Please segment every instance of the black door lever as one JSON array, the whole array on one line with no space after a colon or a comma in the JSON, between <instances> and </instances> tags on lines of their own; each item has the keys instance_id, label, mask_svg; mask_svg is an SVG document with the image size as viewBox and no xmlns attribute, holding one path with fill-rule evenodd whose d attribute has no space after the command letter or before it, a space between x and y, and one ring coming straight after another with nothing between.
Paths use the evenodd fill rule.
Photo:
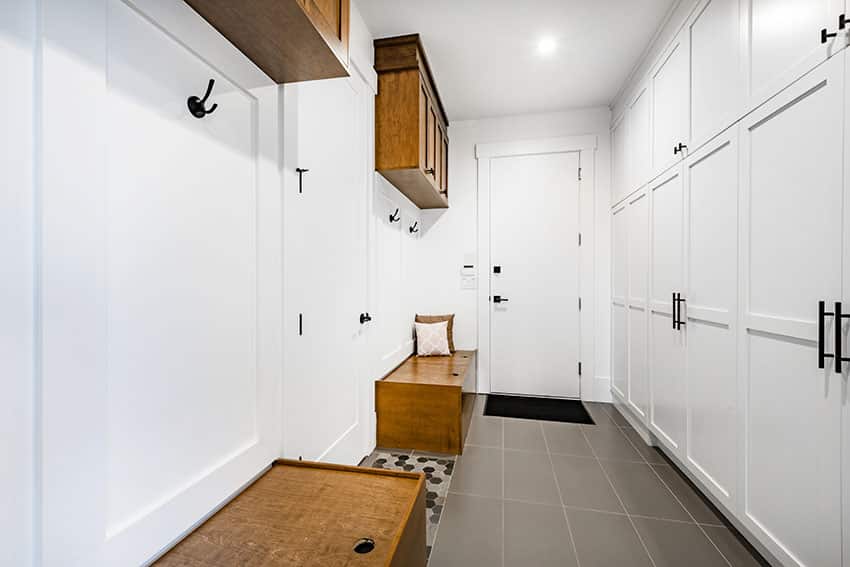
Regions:
<instances>
[{"instance_id":1,"label":"black door lever","mask_svg":"<svg viewBox=\"0 0 850 567\"><path fill-rule=\"evenodd\" d=\"M372 319L368 312L366 313L361 313L359 319L361 325L371 321Z\"/></svg>"},{"instance_id":2,"label":"black door lever","mask_svg":"<svg viewBox=\"0 0 850 567\"><path fill-rule=\"evenodd\" d=\"M507 298L503 298L503 297L499 295L495 295L494 297L493 295L493 302L496 303L508 302L510 300Z\"/></svg>"}]
</instances>

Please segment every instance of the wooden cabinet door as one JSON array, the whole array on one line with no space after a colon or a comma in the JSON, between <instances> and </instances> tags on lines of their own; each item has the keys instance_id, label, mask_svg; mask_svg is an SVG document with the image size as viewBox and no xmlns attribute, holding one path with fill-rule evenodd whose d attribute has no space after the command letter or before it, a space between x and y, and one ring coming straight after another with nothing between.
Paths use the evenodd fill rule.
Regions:
<instances>
[{"instance_id":1,"label":"wooden cabinet door","mask_svg":"<svg viewBox=\"0 0 850 567\"><path fill-rule=\"evenodd\" d=\"M437 171L437 155L438 147L437 143L438 129L437 115L432 101L429 98L428 107L428 121L426 130L427 140L427 148L426 153L427 157L426 164L426 172L429 176L432 184L437 185L436 179Z\"/></svg>"},{"instance_id":2,"label":"wooden cabinet door","mask_svg":"<svg viewBox=\"0 0 850 567\"><path fill-rule=\"evenodd\" d=\"M349 61L349 18L350 4L349 0L298 0L306 14L318 32L328 44L343 64L348 65Z\"/></svg>"},{"instance_id":3,"label":"wooden cabinet door","mask_svg":"<svg viewBox=\"0 0 850 567\"><path fill-rule=\"evenodd\" d=\"M428 152L428 140L429 118L430 115L428 94L425 86L420 79L419 96L419 165L421 170L427 170L429 161Z\"/></svg>"},{"instance_id":4,"label":"wooden cabinet door","mask_svg":"<svg viewBox=\"0 0 850 567\"><path fill-rule=\"evenodd\" d=\"M819 369L819 301L827 301L827 312L842 298L843 208L845 199L842 174L844 124L841 118L844 102L842 57L834 57L744 119L741 126L741 283L740 392L744 439L738 445L744 451L739 518L785 565L841 565L841 405L846 383L830 359ZM824 351L833 352L834 320L825 315Z\"/></svg>"},{"instance_id":5,"label":"wooden cabinet door","mask_svg":"<svg viewBox=\"0 0 850 567\"><path fill-rule=\"evenodd\" d=\"M684 157L685 151L673 151L680 144L688 145L689 141L688 113L689 93L689 60L687 34L681 33L665 53L651 75L653 102L652 169L654 175L660 174Z\"/></svg>"},{"instance_id":6,"label":"wooden cabinet door","mask_svg":"<svg viewBox=\"0 0 850 567\"><path fill-rule=\"evenodd\" d=\"M443 131L442 144L442 149L441 154L442 160L440 190L441 192L447 195L448 191L448 139L447 134Z\"/></svg>"},{"instance_id":7,"label":"wooden cabinet door","mask_svg":"<svg viewBox=\"0 0 850 567\"><path fill-rule=\"evenodd\" d=\"M442 128L438 122L435 129L435 155L434 164L435 172L432 180L435 187L439 192L441 186L443 173L442 169L443 165L443 158L442 154L443 148L442 139L443 137Z\"/></svg>"}]
</instances>

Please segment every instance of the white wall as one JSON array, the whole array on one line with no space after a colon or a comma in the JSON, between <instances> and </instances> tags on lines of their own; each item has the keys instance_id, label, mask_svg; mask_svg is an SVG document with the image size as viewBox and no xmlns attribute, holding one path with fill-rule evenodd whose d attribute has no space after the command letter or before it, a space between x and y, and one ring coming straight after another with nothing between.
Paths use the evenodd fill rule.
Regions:
<instances>
[{"instance_id":1,"label":"white wall","mask_svg":"<svg viewBox=\"0 0 850 567\"><path fill-rule=\"evenodd\" d=\"M0 566L22 567L32 564L34 451L33 434L34 383L33 362L33 217L34 213L33 166L34 139L33 130L34 59L35 49L35 3L29 0L4 0L0 9L0 73L4 86L0 91L0 197L0 285L0 397L0 498L0 532L4 543L0 548Z\"/></svg>"},{"instance_id":2,"label":"white wall","mask_svg":"<svg viewBox=\"0 0 850 567\"><path fill-rule=\"evenodd\" d=\"M476 290L461 290L460 271L463 264L472 263L478 267L479 285L485 285L488 267L479 265L477 230L477 162L475 158L475 145L481 143L511 141L592 134L598 136L598 148L596 156L595 221L596 298L607 298L610 294L610 238L608 206L610 197L610 110L602 107L543 114L524 115L451 122L449 129L450 144L449 165L449 210L422 211L424 229L419 247L418 276L416 284L420 294L415 308L422 313L455 313L455 345L461 349L477 349L477 323ZM603 384L609 377L609 307L604 300L597 305L595 335L596 351L593 355L596 376ZM606 398L607 385L584 394L589 398Z\"/></svg>"}]
</instances>

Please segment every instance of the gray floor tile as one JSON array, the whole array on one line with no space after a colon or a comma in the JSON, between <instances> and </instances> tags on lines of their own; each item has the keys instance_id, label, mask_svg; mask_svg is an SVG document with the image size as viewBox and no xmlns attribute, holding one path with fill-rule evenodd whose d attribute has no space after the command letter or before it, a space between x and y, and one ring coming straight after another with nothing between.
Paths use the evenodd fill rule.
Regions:
<instances>
[{"instance_id":1,"label":"gray floor tile","mask_svg":"<svg viewBox=\"0 0 850 567\"><path fill-rule=\"evenodd\" d=\"M504 498L560 506L561 504L556 485L552 464L548 455L544 453L536 453L505 450L504 455Z\"/></svg>"},{"instance_id":2,"label":"gray floor tile","mask_svg":"<svg viewBox=\"0 0 850 567\"><path fill-rule=\"evenodd\" d=\"M612 419L618 426L631 428L631 424L622 414L617 408L616 406L612 405L610 409L610 416Z\"/></svg>"},{"instance_id":3,"label":"gray floor tile","mask_svg":"<svg viewBox=\"0 0 850 567\"><path fill-rule=\"evenodd\" d=\"M651 562L627 516L571 509L567 509L567 512L581 567L651 567Z\"/></svg>"},{"instance_id":4,"label":"gray floor tile","mask_svg":"<svg viewBox=\"0 0 850 567\"><path fill-rule=\"evenodd\" d=\"M501 448L503 441L503 418L483 416L476 416L471 419L469 432L466 441L466 445L470 445Z\"/></svg>"},{"instance_id":5,"label":"gray floor tile","mask_svg":"<svg viewBox=\"0 0 850 567\"><path fill-rule=\"evenodd\" d=\"M466 567L472 565L500 565L502 558L502 502L497 499L484 498L450 493L443 515L435 544L431 552L430 567Z\"/></svg>"},{"instance_id":6,"label":"gray floor tile","mask_svg":"<svg viewBox=\"0 0 850 567\"><path fill-rule=\"evenodd\" d=\"M690 567L728 567L726 560L698 526L693 524L641 518L633 518L634 523L656 566L657 567L681 567L686 565Z\"/></svg>"},{"instance_id":7,"label":"gray floor tile","mask_svg":"<svg viewBox=\"0 0 850 567\"><path fill-rule=\"evenodd\" d=\"M564 505L597 510L616 512L625 512L597 459L589 458L557 455L551 455Z\"/></svg>"},{"instance_id":8,"label":"gray floor tile","mask_svg":"<svg viewBox=\"0 0 850 567\"><path fill-rule=\"evenodd\" d=\"M621 432L628 438L639 453L649 464L666 464L667 462L657 448L647 445L643 439L634 429L628 428L621 428Z\"/></svg>"},{"instance_id":9,"label":"gray floor tile","mask_svg":"<svg viewBox=\"0 0 850 567\"><path fill-rule=\"evenodd\" d=\"M450 492L454 492L499 498L502 496L502 450L494 448L470 446L466 446L462 455L458 457L450 486Z\"/></svg>"},{"instance_id":10,"label":"gray floor tile","mask_svg":"<svg viewBox=\"0 0 850 567\"><path fill-rule=\"evenodd\" d=\"M617 425L610 416L611 404L592 402L583 402L583 404L590 414L597 426L614 427Z\"/></svg>"},{"instance_id":11,"label":"gray floor tile","mask_svg":"<svg viewBox=\"0 0 850 567\"><path fill-rule=\"evenodd\" d=\"M729 529L725 527L704 526L703 529L733 567L769 567L768 563L746 544L741 541L738 536Z\"/></svg>"},{"instance_id":12,"label":"gray floor tile","mask_svg":"<svg viewBox=\"0 0 850 567\"><path fill-rule=\"evenodd\" d=\"M595 454L601 459L630 461L643 463L644 460L631 443L624 435L619 428L613 427L605 427L583 426L582 429Z\"/></svg>"},{"instance_id":13,"label":"gray floor tile","mask_svg":"<svg viewBox=\"0 0 850 567\"><path fill-rule=\"evenodd\" d=\"M627 511L631 514L674 520L690 522L691 518L685 510L677 501L672 494L656 475L649 465L644 464L619 461L603 461L602 465L610 478Z\"/></svg>"},{"instance_id":14,"label":"gray floor tile","mask_svg":"<svg viewBox=\"0 0 850 567\"><path fill-rule=\"evenodd\" d=\"M541 426L541 422L524 420L504 419L504 448L509 449L546 453L546 445L544 441Z\"/></svg>"},{"instance_id":15,"label":"gray floor tile","mask_svg":"<svg viewBox=\"0 0 850 567\"><path fill-rule=\"evenodd\" d=\"M719 513L683 478L679 472L669 465L653 465L653 469L661 476L662 480L672 491L682 504L691 514L698 523L718 525L724 525L724 521Z\"/></svg>"},{"instance_id":16,"label":"gray floor tile","mask_svg":"<svg viewBox=\"0 0 850 567\"><path fill-rule=\"evenodd\" d=\"M562 567L577 566L575 554L562 508L533 504L505 501L504 518L505 540L504 545L505 567L517 566Z\"/></svg>"},{"instance_id":17,"label":"gray floor tile","mask_svg":"<svg viewBox=\"0 0 850 567\"><path fill-rule=\"evenodd\" d=\"M575 424L551 422L544 422L543 427L544 434L549 451L554 454L559 454L591 457L593 453L584 435L581 430L581 426Z\"/></svg>"}]
</instances>

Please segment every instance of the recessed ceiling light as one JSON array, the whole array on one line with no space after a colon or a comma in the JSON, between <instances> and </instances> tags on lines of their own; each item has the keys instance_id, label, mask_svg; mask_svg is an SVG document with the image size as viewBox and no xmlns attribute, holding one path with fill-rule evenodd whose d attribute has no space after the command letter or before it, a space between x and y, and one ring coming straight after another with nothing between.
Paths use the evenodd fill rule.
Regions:
<instances>
[{"instance_id":1,"label":"recessed ceiling light","mask_svg":"<svg viewBox=\"0 0 850 567\"><path fill-rule=\"evenodd\" d=\"M554 38L550 36L547 36L540 39L538 43L537 50L540 55L550 55L555 51L556 47L556 42Z\"/></svg>"}]
</instances>

